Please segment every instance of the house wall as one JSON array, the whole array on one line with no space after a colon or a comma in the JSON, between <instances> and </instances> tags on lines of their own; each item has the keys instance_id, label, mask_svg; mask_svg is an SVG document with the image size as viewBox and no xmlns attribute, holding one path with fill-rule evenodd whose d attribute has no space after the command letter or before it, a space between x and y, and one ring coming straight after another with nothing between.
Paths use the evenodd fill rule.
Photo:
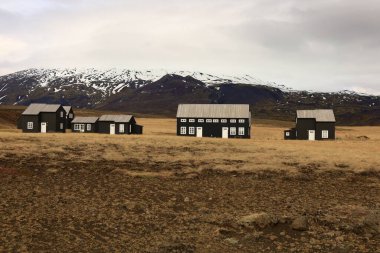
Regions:
<instances>
[{"instance_id":1,"label":"house wall","mask_svg":"<svg viewBox=\"0 0 380 253\"><path fill-rule=\"evenodd\" d=\"M99 121L98 124L98 132L101 133L110 134L110 126L111 124L115 124L115 134L130 134L130 124L128 123L117 123L111 122ZM124 124L124 133L120 133L120 124Z\"/></svg>"},{"instance_id":2,"label":"house wall","mask_svg":"<svg viewBox=\"0 0 380 253\"><path fill-rule=\"evenodd\" d=\"M72 128L71 125L72 120L75 118L75 115L73 110L71 108L69 112L66 116L66 129L68 129ZM72 118L69 118L69 114L72 114L73 115Z\"/></svg>"},{"instance_id":3,"label":"house wall","mask_svg":"<svg viewBox=\"0 0 380 253\"><path fill-rule=\"evenodd\" d=\"M284 139L287 140L294 140L298 137L296 135L296 131L295 129L291 129L289 130L285 130L284 133ZM287 137L287 133L289 133L288 135Z\"/></svg>"},{"instance_id":4,"label":"house wall","mask_svg":"<svg viewBox=\"0 0 380 253\"><path fill-rule=\"evenodd\" d=\"M66 124L66 113L62 106L55 112L41 112L40 115L40 123L42 122L46 122L47 124L47 132L62 132L64 133L66 129L65 130ZM63 125L63 129L60 129L60 124L62 123ZM63 112L63 117L59 116L61 115L61 112Z\"/></svg>"},{"instance_id":5,"label":"house wall","mask_svg":"<svg viewBox=\"0 0 380 253\"><path fill-rule=\"evenodd\" d=\"M132 125L132 130L131 134L143 134L143 126L135 124Z\"/></svg>"},{"instance_id":6,"label":"house wall","mask_svg":"<svg viewBox=\"0 0 380 253\"><path fill-rule=\"evenodd\" d=\"M322 131L324 130L328 130L328 136L327 140L333 140L335 139L335 123L333 122L317 122L316 125L316 140L325 140L327 139L322 138Z\"/></svg>"},{"instance_id":7,"label":"house wall","mask_svg":"<svg viewBox=\"0 0 380 253\"><path fill-rule=\"evenodd\" d=\"M20 116L17 120L17 129L22 129L22 116Z\"/></svg>"},{"instance_id":8,"label":"house wall","mask_svg":"<svg viewBox=\"0 0 380 253\"><path fill-rule=\"evenodd\" d=\"M308 132L310 130L316 130L316 124L315 119L298 119L296 125L297 135L297 139L302 140L308 140L309 137Z\"/></svg>"},{"instance_id":9,"label":"house wall","mask_svg":"<svg viewBox=\"0 0 380 253\"><path fill-rule=\"evenodd\" d=\"M81 133L81 131L79 130L75 130L74 127L75 124L83 124L85 125L84 129L84 133L97 133L98 131L98 124L96 123L73 123L72 122L71 127L72 132L77 133ZM87 125L89 124L91 125L91 129L89 132L87 129Z\"/></svg>"},{"instance_id":10,"label":"house wall","mask_svg":"<svg viewBox=\"0 0 380 253\"><path fill-rule=\"evenodd\" d=\"M215 137L222 138L222 127L228 127L228 138L250 138L250 119L246 118L244 123L239 123L238 119L236 119L236 123L231 123L229 118L226 123L221 123L222 118L218 118L219 123L212 123L214 122L208 123L206 122L206 118L202 118L205 122L198 122L198 118L177 118L177 136L196 136L196 127L202 127L203 137ZM236 135L230 135L230 127L236 127ZM244 135L238 135L238 127L244 127ZM187 130L185 135L181 134L180 128L185 126ZM194 134L189 134L189 127L195 127ZM195 122L189 122L189 119L195 119ZM186 122L181 122L181 119L186 119Z\"/></svg>"},{"instance_id":11,"label":"house wall","mask_svg":"<svg viewBox=\"0 0 380 253\"><path fill-rule=\"evenodd\" d=\"M23 132L35 133L40 132L40 128L39 117L38 115L22 115L20 119L21 123L21 128ZM27 123L29 122L33 122L33 129L29 130L28 128L27 130Z\"/></svg>"}]
</instances>

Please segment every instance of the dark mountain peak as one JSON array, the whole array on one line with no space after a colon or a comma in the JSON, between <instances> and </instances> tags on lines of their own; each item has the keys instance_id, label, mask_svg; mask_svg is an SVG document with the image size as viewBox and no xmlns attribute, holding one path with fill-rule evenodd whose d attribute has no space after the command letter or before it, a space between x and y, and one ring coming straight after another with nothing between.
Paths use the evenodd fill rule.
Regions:
<instances>
[{"instance_id":1,"label":"dark mountain peak","mask_svg":"<svg viewBox=\"0 0 380 253\"><path fill-rule=\"evenodd\" d=\"M191 85L197 85L206 86L206 84L201 81L196 79L191 76L187 75L188 76L184 76L176 74L167 74L162 77L162 78L152 83L157 84L172 83L176 83L180 85L186 84Z\"/></svg>"}]
</instances>

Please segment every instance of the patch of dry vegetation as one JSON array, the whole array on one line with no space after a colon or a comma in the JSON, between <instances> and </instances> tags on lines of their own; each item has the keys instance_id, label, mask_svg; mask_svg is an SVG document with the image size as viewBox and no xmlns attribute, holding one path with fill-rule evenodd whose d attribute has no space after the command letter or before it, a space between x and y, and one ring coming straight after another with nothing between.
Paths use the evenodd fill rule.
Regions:
<instances>
[{"instance_id":1,"label":"patch of dry vegetation","mask_svg":"<svg viewBox=\"0 0 380 253\"><path fill-rule=\"evenodd\" d=\"M259 121L253 127L251 140L177 137L175 133L175 119L138 118L138 123L144 125L144 136L114 136L98 134L24 134L8 125L0 125L0 251L13 252L110 252L115 251L126 252L375 252L380 246L380 158L380 127L338 127L336 141L316 142L283 140L283 129L289 125L285 122Z\"/></svg>"},{"instance_id":2,"label":"patch of dry vegetation","mask_svg":"<svg viewBox=\"0 0 380 253\"><path fill-rule=\"evenodd\" d=\"M296 172L304 168L311 168L315 170L351 170L355 171L378 170L380 166L380 160L376 154L380 154L380 127L355 127L337 128L337 141L310 142L306 141L283 141L283 129L261 123L253 126L252 139L248 140L232 139L226 140L222 139L179 137L175 135L175 119L157 119L141 118L138 122L144 126L145 133L141 136L115 136L96 134L76 134L72 133L60 134L27 134L11 131L0 132L0 158L9 155L16 157L25 157L31 154L42 157L48 157L48 163L59 162L63 159L70 161L84 162L89 161L112 161L126 164L126 170L129 163L148 164L154 165L156 169L181 173L190 173L208 169L230 171L244 171L248 172L264 170L280 171L285 170L292 172ZM144 173L153 169L150 165L145 168L137 166ZM366 135L367 139L361 137Z\"/></svg>"}]
</instances>

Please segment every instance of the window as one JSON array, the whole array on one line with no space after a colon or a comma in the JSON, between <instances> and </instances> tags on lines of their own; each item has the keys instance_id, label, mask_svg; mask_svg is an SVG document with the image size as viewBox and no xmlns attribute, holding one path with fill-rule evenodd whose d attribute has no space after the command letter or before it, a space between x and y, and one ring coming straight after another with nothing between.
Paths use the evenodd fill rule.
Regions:
<instances>
[{"instance_id":1,"label":"window","mask_svg":"<svg viewBox=\"0 0 380 253\"><path fill-rule=\"evenodd\" d=\"M322 130L322 138L325 139L329 138L329 131L327 130Z\"/></svg>"},{"instance_id":2,"label":"window","mask_svg":"<svg viewBox=\"0 0 380 253\"><path fill-rule=\"evenodd\" d=\"M236 127L231 127L230 130L230 135L236 135Z\"/></svg>"},{"instance_id":3,"label":"window","mask_svg":"<svg viewBox=\"0 0 380 253\"><path fill-rule=\"evenodd\" d=\"M190 124L191 123L194 123L195 121L195 119L189 119Z\"/></svg>"},{"instance_id":4,"label":"window","mask_svg":"<svg viewBox=\"0 0 380 253\"><path fill-rule=\"evenodd\" d=\"M195 127L189 127L189 134L193 135L194 133L195 135Z\"/></svg>"},{"instance_id":5,"label":"window","mask_svg":"<svg viewBox=\"0 0 380 253\"><path fill-rule=\"evenodd\" d=\"M74 130L79 130L79 125L78 124L74 124Z\"/></svg>"},{"instance_id":6,"label":"window","mask_svg":"<svg viewBox=\"0 0 380 253\"><path fill-rule=\"evenodd\" d=\"M240 135L244 135L245 129L244 127L239 127L238 130L238 134Z\"/></svg>"},{"instance_id":7,"label":"window","mask_svg":"<svg viewBox=\"0 0 380 253\"><path fill-rule=\"evenodd\" d=\"M245 119L239 119L239 123L245 123Z\"/></svg>"},{"instance_id":8,"label":"window","mask_svg":"<svg viewBox=\"0 0 380 253\"><path fill-rule=\"evenodd\" d=\"M124 124L120 124L119 127L119 131L120 133L124 133L124 132L125 128L124 130L125 125Z\"/></svg>"},{"instance_id":9,"label":"window","mask_svg":"<svg viewBox=\"0 0 380 253\"><path fill-rule=\"evenodd\" d=\"M64 129L64 124L62 123L60 123L60 128L61 130Z\"/></svg>"},{"instance_id":10,"label":"window","mask_svg":"<svg viewBox=\"0 0 380 253\"><path fill-rule=\"evenodd\" d=\"M181 127L180 130L180 134L182 135L186 135L186 127Z\"/></svg>"},{"instance_id":11,"label":"window","mask_svg":"<svg viewBox=\"0 0 380 253\"><path fill-rule=\"evenodd\" d=\"M204 121L204 119L198 119L198 123L203 123Z\"/></svg>"},{"instance_id":12,"label":"window","mask_svg":"<svg viewBox=\"0 0 380 253\"><path fill-rule=\"evenodd\" d=\"M187 122L187 120L185 119L181 119L181 122Z\"/></svg>"},{"instance_id":13,"label":"window","mask_svg":"<svg viewBox=\"0 0 380 253\"><path fill-rule=\"evenodd\" d=\"M286 136L289 137L290 136L290 132L286 132Z\"/></svg>"},{"instance_id":14,"label":"window","mask_svg":"<svg viewBox=\"0 0 380 253\"><path fill-rule=\"evenodd\" d=\"M69 118L73 118L73 114L71 112L69 115Z\"/></svg>"},{"instance_id":15,"label":"window","mask_svg":"<svg viewBox=\"0 0 380 253\"><path fill-rule=\"evenodd\" d=\"M63 111L60 111L60 117L63 118L64 116L64 115Z\"/></svg>"},{"instance_id":16,"label":"window","mask_svg":"<svg viewBox=\"0 0 380 253\"><path fill-rule=\"evenodd\" d=\"M211 123L213 121L210 119L206 119L206 123Z\"/></svg>"},{"instance_id":17,"label":"window","mask_svg":"<svg viewBox=\"0 0 380 253\"><path fill-rule=\"evenodd\" d=\"M217 119L213 119L213 123L218 123L220 121Z\"/></svg>"},{"instance_id":18,"label":"window","mask_svg":"<svg viewBox=\"0 0 380 253\"><path fill-rule=\"evenodd\" d=\"M221 123L227 123L227 119L221 119Z\"/></svg>"},{"instance_id":19,"label":"window","mask_svg":"<svg viewBox=\"0 0 380 253\"><path fill-rule=\"evenodd\" d=\"M87 131L91 131L91 124L87 124Z\"/></svg>"},{"instance_id":20,"label":"window","mask_svg":"<svg viewBox=\"0 0 380 253\"><path fill-rule=\"evenodd\" d=\"M33 122L27 122L27 129L31 130L32 128L33 130Z\"/></svg>"},{"instance_id":21,"label":"window","mask_svg":"<svg viewBox=\"0 0 380 253\"><path fill-rule=\"evenodd\" d=\"M230 119L230 123L236 123L236 119Z\"/></svg>"}]
</instances>

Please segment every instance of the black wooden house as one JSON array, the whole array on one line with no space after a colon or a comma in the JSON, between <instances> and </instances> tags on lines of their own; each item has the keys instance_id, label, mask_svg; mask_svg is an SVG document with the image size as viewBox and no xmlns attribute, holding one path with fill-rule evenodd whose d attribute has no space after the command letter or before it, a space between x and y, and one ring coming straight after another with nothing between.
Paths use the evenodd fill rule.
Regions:
<instances>
[{"instance_id":1,"label":"black wooden house","mask_svg":"<svg viewBox=\"0 0 380 253\"><path fill-rule=\"evenodd\" d=\"M289 130L284 130L284 139L310 140L335 140L335 116L333 110L325 109L319 109L317 110L297 110L296 123L296 127Z\"/></svg>"},{"instance_id":2,"label":"black wooden house","mask_svg":"<svg viewBox=\"0 0 380 253\"><path fill-rule=\"evenodd\" d=\"M251 113L248 104L179 104L177 112L177 136L209 137L230 138L250 138L251 126Z\"/></svg>"},{"instance_id":3,"label":"black wooden house","mask_svg":"<svg viewBox=\"0 0 380 253\"><path fill-rule=\"evenodd\" d=\"M40 132L44 133L49 132L60 132L64 133L66 124L66 112L62 105L58 104L30 104L27 108L21 115L18 123L23 132Z\"/></svg>"},{"instance_id":4,"label":"black wooden house","mask_svg":"<svg viewBox=\"0 0 380 253\"><path fill-rule=\"evenodd\" d=\"M71 124L71 128L72 132L83 133L97 133L98 131L98 117L76 117L72 120Z\"/></svg>"},{"instance_id":5,"label":"black wooden house","mask_svg":"<svg viewBox=\"0 0 380 253\"><path fill-rule=\"evenodd\" d=\"M75 116L74 112L72 108L72 106L63 106L63 107L66 112L66 129L70 129L71 127L71 123L73 120Z\"/></svg>"},{"instance_id":6,"label":"black wooden house","mask_svg":"<svg viewBox=\"0 0 380 253\"><path fill-rule=\"evenodd\" d=\"M98 133L117 134L142 134L143 132L143 126L137 124L135 119L134 116L130 115L103 115L99 118L98 123Z\"/></svg>"}]
</instances>

